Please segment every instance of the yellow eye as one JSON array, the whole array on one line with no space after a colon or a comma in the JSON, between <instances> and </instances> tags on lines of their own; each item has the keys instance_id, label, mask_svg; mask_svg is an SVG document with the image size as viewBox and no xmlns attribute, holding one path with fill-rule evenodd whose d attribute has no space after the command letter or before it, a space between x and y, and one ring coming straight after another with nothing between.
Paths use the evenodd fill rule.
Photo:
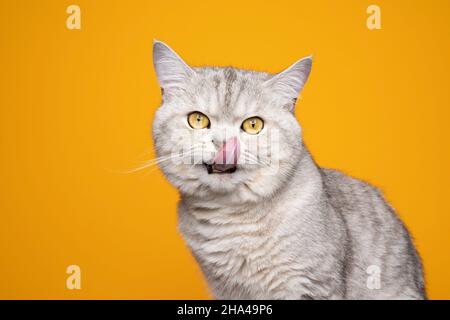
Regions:
<instances>
[{"instance_id":1,"label":"yellow eye","mask_svg":"<svg viewBox=\"0 0 450 320\"><path fill-rule=\"evenodd\" d=\"M242 129L247 133L253 135L260 133L264 126L264 123L262 119L258 117L253 117L246 119L242 124Z\"/></svg>"},{"instance_id":2,"label":"yellow eye","mask_svg":"<svg viewBox=\"0 0 450 320\"><path fill-rule=\"evenodd\" d=\"M210 122L207 116L200 112L193 112L188 115L188 122L190 126L194 129L203 129L209 127L210 123Z\"/></svg>"}]
</instances>

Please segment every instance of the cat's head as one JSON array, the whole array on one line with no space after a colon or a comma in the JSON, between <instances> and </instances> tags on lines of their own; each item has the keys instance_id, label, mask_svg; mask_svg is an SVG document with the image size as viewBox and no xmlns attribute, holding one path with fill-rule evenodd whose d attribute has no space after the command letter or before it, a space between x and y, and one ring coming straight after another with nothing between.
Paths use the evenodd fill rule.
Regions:
<instances>
[{"instance_id":1,"label":"cat's head","mask_svg":"<svg viewBox=\"0 0 450 320\"><path fill-rule=\"evenodd\" d=\"M298 61L284 71L274 75L262 72L249 71L228 67L189 67L168 45L155 40L153 51L153 62L162 92L162 103L155 116L153 127L153 137L162 170L171 183L184 194L201 197L232 193L243 200L256 201L261 197L271 196L291 175L303 152L301 129L293 113L296 100L310 73L312 58L308 57Z\"/></svg>"}]
</instances>

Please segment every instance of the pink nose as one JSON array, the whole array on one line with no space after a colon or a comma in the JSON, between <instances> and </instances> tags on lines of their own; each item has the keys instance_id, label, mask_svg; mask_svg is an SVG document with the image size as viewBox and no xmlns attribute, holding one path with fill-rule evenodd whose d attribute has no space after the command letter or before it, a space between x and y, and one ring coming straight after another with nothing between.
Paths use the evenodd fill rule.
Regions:
<instances>
[{"instance_id":1,"label":"pink nose","mask_svg":"<svg viewBox=\"0 0 450 320\"><path fill-rule=\"evenodd\" d=\"M213 163L216 164L228 166L236 166L239 156L239 151L240 147L239 145L239 141L237 137L233 137L233 138L228 139L217 153L213 160Z\"/></svg>"}]
</instances>

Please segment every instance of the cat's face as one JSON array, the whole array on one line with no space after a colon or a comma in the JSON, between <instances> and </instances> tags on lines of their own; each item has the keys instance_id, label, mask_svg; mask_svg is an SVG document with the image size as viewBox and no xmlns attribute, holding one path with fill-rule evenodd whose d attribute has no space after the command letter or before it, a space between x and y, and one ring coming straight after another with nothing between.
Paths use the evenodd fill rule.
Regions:
<instances>
[{"instance_id":1,"label":"cat's face","mask_svg":"<svg viewBox=\"0 0 450 320\"><path fill-rule=\"evenodd\" d=\"M295 101L309 74L311 65L311 58L304 58L283 72L274 76L266 73L240 70L233 68L191 68L172 50L166 45L160 42L154 42L154 63L163 94L163 102L156 114L153 127L153 135L161 168L168 179L184 194L203 196L214 194L238 193L247 200L256 200L260 197L268 196L281 186L298 162L302 152L301 129L293 113Z\"/></svg>"}]
</instances>

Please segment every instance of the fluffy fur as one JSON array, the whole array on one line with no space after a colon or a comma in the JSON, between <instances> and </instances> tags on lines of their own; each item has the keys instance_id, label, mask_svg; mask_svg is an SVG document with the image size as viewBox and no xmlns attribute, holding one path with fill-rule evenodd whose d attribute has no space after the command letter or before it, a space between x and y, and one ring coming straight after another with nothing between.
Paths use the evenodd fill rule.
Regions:
<instances>
[{"instance_id":1,"label":"fluffy fur","mask_svg":"<svg viewBox=\"0 0 450 320\"><path fill-rule=\"evenodd\" d=\"M277 75L231 68L205 67L192 69L171 49L162 42L154 41L154 63L163 94L163 101L155 116L153 135L161 169L170 182L179 190L181 197L178 210L180 231L200 266L215 298L222 299L424 299L425 293L421 263L407 230L378 190L370 185L336 171L322 168L316 165L302 141L302 130L293 113L295 100L305 84L311 68L311 56L301 60ZM237 136L241 143L241 161L233 174L209 174L202 163L209 163L228 135ZM242 121L252 116L258 116L264 120L264 128L259 135L249 135L240 129ZM186 117L192 111L200 111L210 119L210 127L199 130L190 129ZM368 284L370 265L380 270L380 288L370 288ZM276 148L269 137L272 131L277 133ZM248 147L256 144L258 149Z\"/></svg>"}]
</instances>

